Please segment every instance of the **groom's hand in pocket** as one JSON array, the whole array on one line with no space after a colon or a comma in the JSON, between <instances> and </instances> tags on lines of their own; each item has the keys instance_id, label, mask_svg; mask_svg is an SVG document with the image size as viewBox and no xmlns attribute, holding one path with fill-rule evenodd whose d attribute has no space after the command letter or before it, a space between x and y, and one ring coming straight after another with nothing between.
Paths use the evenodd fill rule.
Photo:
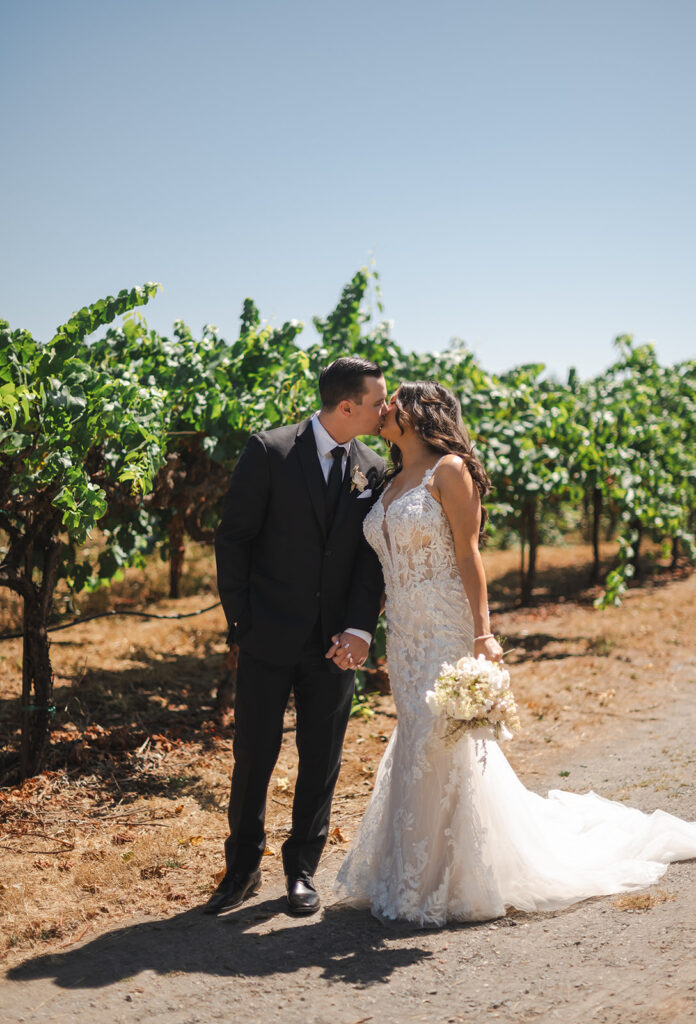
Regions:
<instances>
[{"instance_id":1,"label":"groom's hand in pocket","mask_svg":"<svg viewBox=\"0 0 696 1024\"><path fill-rule=\"evenodd\" d=\"M354 670L362 666L367 658L369 651L369 645L365 640L352 633L344 632L332 636L332 645L326 653L325 657L332 660L341 670Z\"/></svg>"}]
</instances>

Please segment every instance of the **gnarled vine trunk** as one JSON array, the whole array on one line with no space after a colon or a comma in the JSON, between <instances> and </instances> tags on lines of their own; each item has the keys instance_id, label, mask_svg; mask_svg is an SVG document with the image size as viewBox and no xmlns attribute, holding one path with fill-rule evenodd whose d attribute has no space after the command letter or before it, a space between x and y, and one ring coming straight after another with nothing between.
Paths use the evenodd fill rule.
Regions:
<instances>
[{"instance_id":1,"label":"gnarled vine trunk","mask_svg":"<svg viewBox=\"0 0 696 1024\"><path fill-rule=\"evenodd\" d=\"M53 677L49 653L49 644L40 594L33 598L25 596L24 601L21 728L20 767L22 781L38 773L44 764L48 750L54 709L53 704Z\"/></svg>"},{"instance_id":2,"label":"gnarled vine trunk","mask_svg":"<svg viewBox=\"0 0 696 1024\"><path fill-rule=\"evenodd\" d=\"M169 526L170 583L169 597L175 599L179 598L179 589L185 555L185 526L183 516L178 513L173 516Z\"/></svg>"},{"instance_id":3,"label":"gnarled vine trunk","mask_svg":"<svg viewBox=\"0 0 696 1024\"><path fill-rule=\"evenodd\" d=\"M521 564L520 597L522 605L528 605L531 600L536 574L536 561L538 545L537 498L529 498L525 503L522 513L520 530L521 540ZM525 567L525 547L527 547L527 558Z\"/></svg>"},{"instance_id":4,"label":"gnarled vine trunk","mask_svg":"<svg viewBox=\"0 0 696 1024\"><path fill-rule=\"evenodd\" d=\"M671 554L670 569L674 570L677 568L680 555L680 542L679 537L675 536L671 538Z\"/></svg>"},{"instance_id":5,"label":"gnarled vine trunk","mask_svg":"<svg viewBox=\"0 0 696 1024\"><path fill-rule=\"evenodd\" d=\"M634 521L631 526L636 532L636 538L633 544L633 555L631 560L634 570L635 579L638 580L642 579L641 547L643 536L643 525L638 521Z\"/></svg>"},{"instance_id":6,"label":"gnarled vine trunk","mask_svg":"<svg viewBox=\"0 0 696 1024\"><path fill-rule=\"evenodd\" d=\"M600 524L602 512L603 500L601 488L593 487L592 508L593 512L592 521L592 533L593 563L591 572L590 581L593 584L598 583L601 569L600 548Z\"/></svg>"},{"instance_id":7,"label":"gnarled vine trunk","mask_svg":"<svg viewBox=\"0 0 696 1024\"><path fill-rule=\"evenodd\" d=\"M25 575L17 581L21 586L15 587L23 596L23 647L20 762L20 773L23 780L40 772L45 762L49 746L51 729L55 709L53 701L53 675L50 659L47 628L57 576L61 544L53 539L42 548L40 560L41 580L39 586L33 582L34 552L30 544L25 563Z\"/></svg>"}]
</instances>

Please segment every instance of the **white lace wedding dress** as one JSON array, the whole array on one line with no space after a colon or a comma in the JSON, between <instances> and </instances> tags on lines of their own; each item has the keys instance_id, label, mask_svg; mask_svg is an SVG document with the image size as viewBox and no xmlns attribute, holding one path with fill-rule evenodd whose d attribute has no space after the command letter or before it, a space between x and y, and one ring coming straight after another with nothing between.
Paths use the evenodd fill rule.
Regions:
<instances>
[{"instance_id":1,"label":"white lace wedding dress","mask_svg":"<svg viewBox=\"0 0 696 1024\"><path fill-rule=\"evenodd\" d=\"M658 810L649 816L591 793L580 795L553 790L545 799L523 787L496 743L486 740L486 766L480 760L482 744L466 736L450 748L441 739L442 727L425 702L425 692L432 688L441 664L473 652L473 621L457 568L451 531L443 509L426 487L434 466L417 486L384 507L380 497L365 519L364 532L382 562L386 586L387 658L398 721L379 768L372 796L352 845L338 873L335 886L339 898L353 904L369 906L377 918L406 920L422 926L441 926L448 920L488 920L504 915L507 907L527 911L554 910L589 897L649 886L663 874L668 862L696 857L696 826Z\"/></svg>"}]
</instances>

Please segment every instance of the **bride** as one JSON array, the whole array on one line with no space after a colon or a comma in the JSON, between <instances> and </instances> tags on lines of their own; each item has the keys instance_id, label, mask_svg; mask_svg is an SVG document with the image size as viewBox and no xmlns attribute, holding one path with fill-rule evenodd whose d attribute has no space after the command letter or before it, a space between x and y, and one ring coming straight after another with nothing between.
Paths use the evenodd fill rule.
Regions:
<instances>
[{"instance_id":1,"label":"bride","mask_svg":"<svg viewBox=\"0 0 696 1024\"><path fill-rule=\"evenodd\" d=\"M380 765L372 797L335 884L339 896L351 903L369 906L376 917L434 927L455 920L488 920L504 915L507 909L549 911L589 897L649 886L664 873L668 862L696 857L696 826L658 810L649 816L598 796L551 791L546 799L524 788L495 742L486 741L486 757L467 734L453 746L444 745L439 722L425 702L442 664L471 653L502 662L502 650L490 631L485 576L477 544L486 519L482 501L490 484L467 436L455 396L435 382L403 383L391 400L380 431L390 445L394 470L388 485L365 519L363 531L382 563L386 590L387 657L398 722Z\"/></svg>"}]
</instances>

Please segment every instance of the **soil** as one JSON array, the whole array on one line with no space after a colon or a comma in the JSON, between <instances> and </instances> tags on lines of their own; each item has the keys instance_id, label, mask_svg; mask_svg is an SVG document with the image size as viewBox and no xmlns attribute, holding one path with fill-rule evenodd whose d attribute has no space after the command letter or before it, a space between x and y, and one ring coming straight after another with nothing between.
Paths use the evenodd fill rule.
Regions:
<instances>
[{"instance_id":1,"label":"soil","mask_svg":"<svg viewBox=\"0 0 696 1024\"><path fill-rule=\"evenodd\" d=\"M628 896L590 900L555 914L512 914L498 921L430 930L386 928L368 915L333 903L330 886L371 791L375 769L395 719L389 694L371 697L373 716L351 718L332 821L333 833L316 878L325 903L321 914L300 920L286 915L278 851L288 824L295 772L292 709L270 794L263 890L239 910L213 920L199 912L221 866L233 730L215 721L213 694L224 656L222 617L217 610L177 623L99 620L57 635L52 648L60 709L50 770L21 787L1 791L4 820L0 893L7 974L2 988L4 1020L61 1022L70 1018L183 1024L216 1020L348 1023L375 1021L473 1022L485 1017L505 1021L681 1022L696 1018L696 861L671 866L657 887ZM696 721L696 578L660 572L630 591L622 607L601 613L592 608L593 591L584 589L587 548L541 549L539 605L523 611L510 603L517 556L512 552L486 553L495 629L504 635L524 732L504 749L526 786L541 793L560 786L696 819L693 767ZM156 572L128 577L110 600L140 602L146 588L159 612L190 611L208 604L202 555L196 591L176 602L162 601ZM19 645L9 640L0 653L1 718L6 744L13 743Z\"/></svg>"}]
</instances>

